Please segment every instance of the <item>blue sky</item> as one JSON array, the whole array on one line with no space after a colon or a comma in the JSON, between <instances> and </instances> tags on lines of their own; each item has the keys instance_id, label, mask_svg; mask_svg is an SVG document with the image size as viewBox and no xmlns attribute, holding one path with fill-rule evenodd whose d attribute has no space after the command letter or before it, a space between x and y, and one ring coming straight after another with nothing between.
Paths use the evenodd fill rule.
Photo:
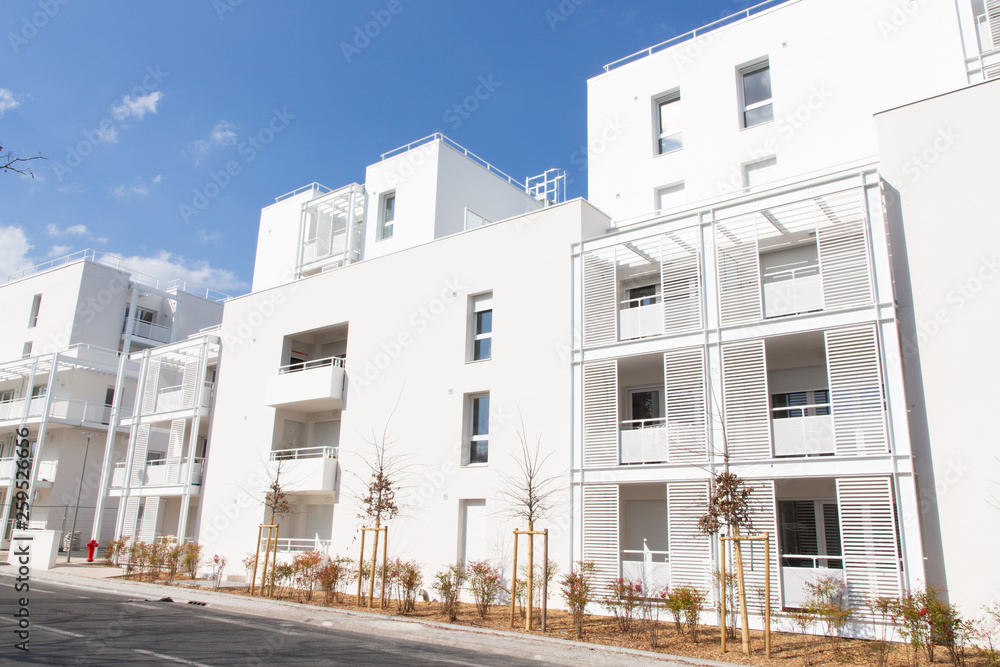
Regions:
<instances>
[{"instance_id":1,"label":"blue sky","mask_svg":"<svg viewBox=\"0 0 1000 667\"><path fill-rule=\"evenodd\" d=\"M609 62L750 6L745 0L654 1L555 0L499 2L321 1L187 0L153 3L69 0L5 0L0 7L0 145L22 158L41 152L47 159L30 163L35 179L0 172L0 275L88 247L125 256L130 266L167 279L182 277L235 295L249 290L260 210L280 195L316 180L332 188L364 179L364 168L389 150L439 130L519 180L557 166L570 172L569 197L586 196L586 175L579 166L586 140L586 82ZM478 90L482 100L465 103Z\"/></svg>"}]
</instances>

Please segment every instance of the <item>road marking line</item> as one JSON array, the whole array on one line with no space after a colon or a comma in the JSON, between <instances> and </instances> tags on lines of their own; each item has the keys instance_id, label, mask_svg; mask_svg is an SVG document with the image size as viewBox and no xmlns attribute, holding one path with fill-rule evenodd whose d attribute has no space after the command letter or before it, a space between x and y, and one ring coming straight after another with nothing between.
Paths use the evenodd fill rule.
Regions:
<instances>
[{"instance_id":1,"label":"road marking line","mask_svg":"<svg viewBox=\"0 0 1000 667\"><path fill-rule=\"evenodd\" d=\"M212 616L205 616L206 619L209 620L236 625L257 630L267 631L292 636L303 636L303 633L278 629L274 627L250 623L224 618Z\"/></svg>"},{"instance_id":2,"label":"road marking line","mask_svg":"<svg viewBox=\"0 0 1000 667\"><path fill-rule=\"evenodd\" d=\"M31 629L36 629L70 637L80 639L88 639L85 635L75 633L32 623L30 626ZM17 621L8 618L4 616L0 616L0 620L3 620L17 625Z\"/></svg>"},{"instance_id":3,"label":"road marking line","mask_svg":"<svg viewBox=\"0 0 1000 667\"><path fill-rule=\"evenodd\" d=\"M210 665L188 660L174 656L159 653L152 651L140 649L125 649L127 650L161 659L197 667L213 667Z\"/></svg>"}]
</instances>

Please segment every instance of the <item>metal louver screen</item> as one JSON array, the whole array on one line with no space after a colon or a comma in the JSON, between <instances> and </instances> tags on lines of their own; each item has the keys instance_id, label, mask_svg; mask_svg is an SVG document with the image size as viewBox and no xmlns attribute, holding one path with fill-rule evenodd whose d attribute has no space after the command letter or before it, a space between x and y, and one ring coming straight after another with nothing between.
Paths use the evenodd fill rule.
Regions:
<instances>
[{"instance_id":1,"label":"metal louver screen","mask_svg":"<svg viewBox=\"0 0 1000 667\"><path fill-rule=\"evenodd\" d=\"M613 466L619 464L619 449L618 442L619 428L617 386L617 360L585 362L583 368L583 467Z\"/></svg>"},{"instance_id":2,"label":"metal louver screen","mask_svg":"<svg viewBox=\"0 0 1000 667\"><path fill-rule=\"evenodd\" d=\"M161 530L165 505L165 500L158 497L147 497L145 501L143 515L141 525L139 532L139 539L143 542L152 543Z\"/></svg>"},{"instance_id":3,"label":"metal louver screen","mask_svg":"<svg viewBox=\"0 0 1000 667\"><path fill-rule=\"evenodd\" d=\"M897 543L891 483L887 477L836 479L842 550L844 558L845 575L851 607L863 608L866 602L878 596L898 597L901 592L900 564Z\"/></svg>"},{"instance_id":4,"label":"metal louver screen","mask_svg":"<svg viewBox=\"0 0 1000 667\"><path fill-rule=\"evenodd\" d=\"M763 317L761 290L759 252L757 242L757 225L755 215L748 215L716 224L716 240L718 271L720 317L722 324L729 324L759 320Z\"/></svg>"},{"instance_id":5,"label":"metal louver screen","mask_svg":"<svg viewBox=\"0 0 1000 667\"><path fill-rule=\"evenodd\" d=\"M780 560L777 536L777 524L774 481L752 481L745 484L751 491L750 502L752 509L753 533L769 532L770 576L770 594L772 614L780 608ZM765 560L764 556L765 548L762 541L743 542L743 555L744 575L748 594L747 598L748 612L758 613L765 589Z\"/></svg>"},{"instance_id":6,"label":"metal louver screen","mask_svg":"<svg viewBox=\"0 0 1000 667\"><path fill-rule=\"evenodd\" d=\"M884 401L878 349L874 326L865 326L856 328L825 332L830 392L833 413L835 446L838 455L852 455L886 453L888 446L884 416Z\"/></svg>"},{"instance_id":7,"label":"metal louver screen","mask_svg":"<svg viewBox=\"0 0 1000 667\"><path fill-rule=\"evenodd\" d=\"M691 348L664 353L664 375L668 447L668 460L672 463L699 463L708 459L706 419L707 407L704 356L704 348Z\"/></svg>"},{"instance_id":8,"label":"metal louver screen","mask_svg":"<svg viewBox=\"0 0 1000 667\"><path fill-rule=\"evenodd\" d=\"M583 560L595 563L599 570L595 580L596 590L606 591L609 584L620 576L619 559L619 486L612 484L584 485L583 490Z\"/></svg>"},{"instance_id":9,"label":"metal louver screen","mask_svg":"<svg viewBox=\"0 0 1000 667\"><path fill-rule=\"evenodd\" d=\"M136 442L133 454L131 475L130 476L130 486L134 487L141 486L145 473L145 468L150 430L150 424L142 424L137 428Z\"/></svg>"},{"instance_id":10,"label":"metal louver screen","mask_svg":"<svg viewBox=\"0 0 1000 667\"><path fill-rule=\"evenodd\" d=\"M195 406L197 393L199 376L200 376L199 369L200 364L196 359L185 363L182 376L182 400L181 407L188 408Z\"/></svg>"},{"instance_id":11,"label":"metal louver screen","mask_svg":"<svg viewBox=\"0 0 1000 667\"><path fill-rule=\"evenodd\" d=\"M711 596L711 553L710 538L699 530L698 522L707 510L709 495L708 482L667 482L668 537L670 570L670 586L674 588L684 585L694 586L707 595Z\"/></svg>"},{"instance_id":12,"label":"metal louver screen","mask_svg":"<svg viewBox=\"0 0 1000 667\"><path fill-rule=\"evenodd\" d=\"M165 484L177 484L179 480L179 474L180 462L183 451L186 420L182 419L176 419L171 421L169 436L165 478Z\"/></svg>"},{"instance_id":13,"label":"metal louver screen","mask_svg":"<svg viewBox=\"0 0 1000 667\"><path fill-rule=\"evenodd\" d=\"M702 314L700 254L698 237L700 230L696 228L690 228L664 235L661 239L661 294L664 318L664 333L679 333L701 328L703 320Z\"/></svg>"},{"instance_id":14,"label":"metal louver screen","mask_svg":"<svg viewBox=\"0 0 1000 667\"><path fill-rule=\"evenodd\" d=\"M771 439L769 405L767 386L764 341L749 341L724 345L722 349L723 383L726 445L730 459L734 461L767 458L771 457Z\"/></svg>"},{"instance_id":15,"label":"metal louver screen","mask_svg":"<svg viewBox=\"0 0 1000 667\"><path fill-rule=\"evenodd\" d=\"M817 226L818 249L825 309L831 309L872 303L872 290L869 267L864 202L861 191L854 190L815 199L820 214Z\"/></svg>"},{"instance_id":16,"label":"metal louver screen","mask_svg":"<svg viewBox=\"0 0 1000 667\"><path fill-rule=\"evenodd\" d=\"M142 414L149 414L155 411L160 375L161 360L157 357L149 358L147 367L142 402Z\"/></svg>"},{"instance_id":17,"label":"metal louver screen","mask_svg":"<svg viewBox=\"0 0 1000 667\"><path fill-rule=\"evenodd\" d=\"M587 252L583 254L583 344L587 346L617 341L617 291L615 270L614 249L603 253L610 255L606 257L596 252Z\"/></svg>"},{"instance_id":18,"label":"metal louver screen","mask_svg":"<svg viewBox=\"0 0 1000 667\"><path fill-rule=\"evenodd\" d=\"M124 517L121 537L126 539L135 537L137 533L137 527L138 513L140 501L140 497L134 496L126 498L124 506Z\"/></svg>"},{"instance_id":19,"label":"metal louver screen","mask_svg":"<svg viewBox=\"0 0 1000 667\"><path fill-rule=\"evenodd\" d=\"M992 49L1000 49L1000 0L987 0L986 5L986 10L989 24L989 28L992 39Z\"/></svg>"}]
</instances>

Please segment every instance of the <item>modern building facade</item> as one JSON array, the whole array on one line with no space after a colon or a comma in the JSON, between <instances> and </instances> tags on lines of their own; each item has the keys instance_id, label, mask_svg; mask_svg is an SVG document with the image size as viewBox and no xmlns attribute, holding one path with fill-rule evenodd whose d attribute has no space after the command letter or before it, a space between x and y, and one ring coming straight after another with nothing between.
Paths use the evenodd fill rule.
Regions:
<instances>
[{"instance_id":1,"label":"modern building facade","mask_svg":"<svg viewBox=\"0 0 1000 667\"><path fill-rule=\"evenodd\" d=\"M32 459L30 527L75 532L75 542L111 537L117 502L105 499L109 478L101 473L106 462L126 451L129 430L122 420L131 416L136 389L137 365L126 363L129 354L182 339L220 321L223 295L179 281L167 282L128 270L115 255L86 250L10 275L0 287L0 305L7 319L0 343L0 420L6 433L0 458L0 484L4 488L0 515L5 543L13 524L12 503L14 484L14 429L27 429Z\"/></svg>"},{"instance_id":2,"label":"modern building facade","mask_svg":"<svg viewBox=\"0 0 1000 667\"><path fill-rule=\"evenodd\" d=\"M715 474L728 468L754 487L755 529L774 536L770 568L773 605L801 607L808 583L823 575L842 578L856 609L877 595L897 596L925 581L945 586L967 614L989 600L959 531L941 529L941 515L967 511L967 500L987 494L986 473L963 495L941 481L962 460L988 463L989 425L984 421L963 418L964 444L956 449L945 425L956 399L934 396L954 381L984 382L949 370L965 355L935 340L926 368L914 345L914 316L934 323L931 295L941 291L937 240L948 211L969 211L962 219L976 236L988 216L982 191L962 185L963 206L951 208L956 186L970 172L970 187L988 170L989 157L966 143L968 161L948 160L950 172L933 166L937 154L949 150L953 116L978 146L990 145L986 119L1000 83L968 84L996 77L993 26L1000 24L997 4L798 1L756 6L744 14L618 61L589 82L590 201L615 219L611 231L574 247L575 298L573 504L580 509L573 556L599 562L606 577L642 578L650 588L691 584L708 591L720 557L720 545L697 531ZM763 549L754 544L750 558L750 586L763 588ZM958 273L968 251L944 262ZM995 316L986 308L975 312L985 325ZM968 236L955 234L956 244L968 247ZM960 99L977 107L965 114Z\"/></svg>"}]
</instances>

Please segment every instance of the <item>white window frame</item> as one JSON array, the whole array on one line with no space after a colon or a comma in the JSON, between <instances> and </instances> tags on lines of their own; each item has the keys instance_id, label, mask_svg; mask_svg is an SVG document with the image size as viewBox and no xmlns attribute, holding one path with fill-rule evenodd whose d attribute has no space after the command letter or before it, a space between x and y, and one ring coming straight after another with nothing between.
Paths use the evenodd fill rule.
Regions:
<instances>
[{"instance_id":1,"label":"white window frame","mask_svg":"<svg viewBox=\"0 0 1000 667\"><path fill-rule=\"evenodd\" d=\"M470 331L468 355L467 359L471 362L487 361L492 358L493 326L493 292L489 292L470 297ZM478 314L487 311L491 312L490 323L490 331L481 333L478 326ZM476 358L476 341L490 340L490 352L488 356Z\"/></svg>"},{"instance_id":2,"label":"white window frame","mask_svg":"<svg viewBox=\"0 0 1000 667\"><path fill-rule=\"evenodd\" d=\"M487 466L489 459L488 447L490 431L489 401L490 397L489 391L467 395L466 400L467 425L465 430L467 434L466 439L467 444L464 464L468 466ZM476 433L476 402L485 398L487 400L486 433ZM486 443L486 455L484 461L473 461L473 447L474 443Z\"/></svg>"},{"instance_id":3,"label":"white window frame","mask_svg":"<svg viewBox=\"0 0 1000 667\"><path fill-rule=\"evenodd\" d=\"M13 389L0 391L0 404L3 404L11 402L14 400L15 392L14 388Z\"/></svg>"},{"instance_id":4,"label":"white window frame","mask_svg":"<svg viewBox=\"0 0 1000 667\"><path fill-rule=\"evenodd\" d=\"M666 210L670 210L681 205L683 201L678 202L673 205L665 207L663 205L663 200L664 196L671 197L679 194L683 195L685 188L685 181L681 181L674 183L659 187L654 190L654 208L658 213Z\"/></svg>"},{"instance_id":5,"label":"white window frame","mask_svg":"<svg viewBox=\"0 0 1000 667\"><path fill-rule=\"evenodd\" d=\"M650 417L647 419L665 419L665 385L648 385L632 387L627 388L625 398L626 403L624 411L630 422L637 419L633 412L633 395L637 393L653 392L654 391L658 392L658 403L657 410L660 416L656 417Z\"/></svg>"},{"instance_id":6,"label":"white window frame","mask_svg":"<svg viewBox=\"0 0 1000 667\"><path fill-rule=\"evenodd\" d=\"M38 317L42 295L41 293L34 295L32 303L31 310L29 315L28 328L33 328L37 325Z\"/></svg>"},{"instance_id":7,"label":"white window frame","mask_svg":"<svg viewBox=\"0 0 1000 667\"><path fill-rule=\"evenodd\" d=\"M396 193L394 190L382 194L380 198L380 203L378 213L379 217L377 241L389 240L393 237L396 206Z\"/></svg>"},{"instance_id":8,"label":"white window frame","mask_svg":"<svg viewBox=\"0 0 1000 667\"><path fill-rule=\"evenodd\" d=\"M465 225L465 231L482 227L491 224L491 221L473 211L466 206L464 219Z\"/></svg>"},{"instance_id":9,"label":"white window frame","mask_svg":"<svg viewBox=\"0 0 1000 667\"><path fill-rule=\"evenodd\" d=\"M32 354L33 343L32 341L28 341L24 343L22 350L22 359L30 358Z\"/></svg>"},{"instance_id":10,"label":"white window frame","mask_svg":"<svg viewBox=\"0 0 1000 667\"><path fill-rule=\"evenodd\" d=\"M768 56L764 57L741 66L737 69L738 77L739 107L739 121L741 129L748 129L769 123L774 121L773 102L774 98L773 81L769 84L769 98L748 105L746 101L745 78L749 75L765 70L771 70ZM771 105L771 118L751 124L747 124L747 113Z\"/></svg>"},{"instance_id":11,"label":"white window frame","mask_svg":"<svg viewBox=\"0 0 1000 667\"><path fill-rule=\"evenodd\" d=\"M667 155L683 149L683 123L679 123L679 127L664 131L662 119L662 110L665 105L677 104L678 115L682 111L680 90L676 89L654 99L655 135L655 155ZM664 150L662 143L664 139L675 141L680 145Z\"/></svg>"},{"instance_id":12,"label":"white window frame","mask_svg":"<svg viewBox=\"0 0 1000 667\"><path fill-rule=\"evenodd\" d=\"M748 192L768 186L778 180L773 178L762 183L752 184L750 181L750 174L763 168L772 168L777 169L778 163L776 155L772 155L765 158L749 162L743 164L741 169L743 180L743 191Z\"/></svg>"},{"instance_id":13,"label":"white window frame","mask_svg":"<svg viewBox=\"0 0 1000 667\"><path fill-rule=\"evenodd\" d=\"M817 563L824 561L823 567L842 570L844 562L843 549L843 535L836 498L778 498L777 503L777 519L779 538L778 550L779 560L783 567L787 567L783 563L787 553L792 556L796 554L788 552L783 540L784 527L781 514L781 503L812 503L814 511L814 524L817 554L800 554L815 558ZM837 519L837 533L840 540L840 554L829 554L830 547L827 543L827 518L824 506L833 506ZM840 567L830 567L838 563Z\"/></svg>"},{"instance_id":14,"label":"white window frame","mask_svg":"<svg viewBox=\"0 0 1000 667\"><path fill-rule=\"evenodd\" d=\"M157 312L154 310L142 307L137 307L137 322L149 324L156 324Z\"/></svg>"}]
</instances>

